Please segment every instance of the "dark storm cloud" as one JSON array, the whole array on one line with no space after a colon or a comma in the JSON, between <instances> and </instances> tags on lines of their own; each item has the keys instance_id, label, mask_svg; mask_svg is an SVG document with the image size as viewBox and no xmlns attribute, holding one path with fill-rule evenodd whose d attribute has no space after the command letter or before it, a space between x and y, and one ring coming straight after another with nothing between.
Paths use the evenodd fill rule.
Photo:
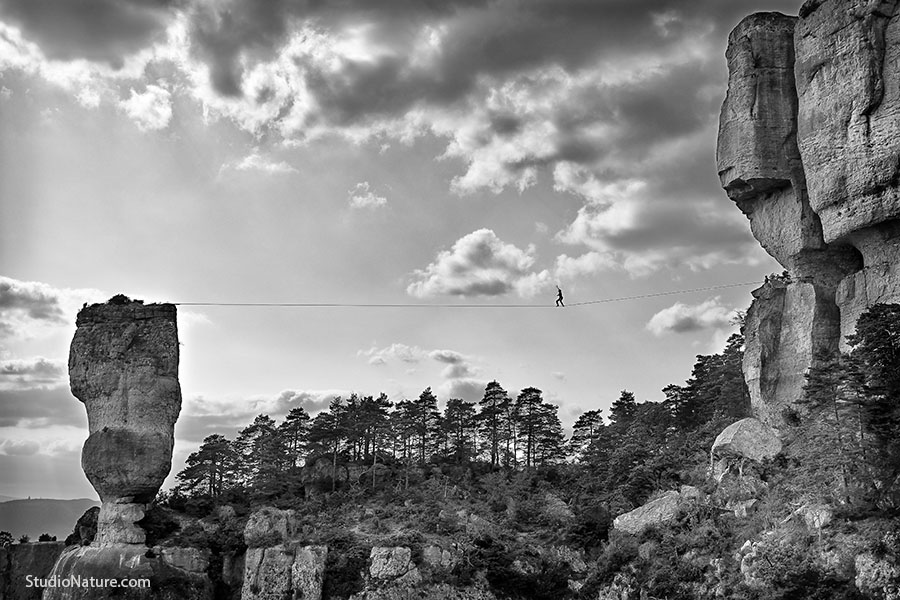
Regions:
<instances>
[{"instance_id":1,"label":"dark storm cloud","mask_svg":"<svg viewBox=\"0 0 900 600\"><path fill-rule=\"evenodd\" d=\"M149 45L161 36L174 13L172 8L181 2L174 0L0 0L0 19L21 27L29 39L39 45L48 58L62 60L83 59L107 63L115 67L121 66L123 58Z\"/></svg>"},{"instance_id":2,"label":"dark storm cloud","mask_svg":"<svg viewBox=\"0 0 900 600\"><path fill-rule=\"evenodd\" d=\"M86 415L83 405L72 395L67 387L62 386L47 389L39 388L12 390L0 388L0 427L40 428L55 425L65 425L82 428L87 426Z\"/></svg>"},{"instance_id":3,"label":"dark storm cloud","mask_svg":"<svg viewBox=\"0 0 900 600\"><path fill-rule=\"evenodd\" d=\"M243 63L270 59L285 42L293 27L305 24L331 35L353 26L366 26L371 40L395 51L382 56L347 62L338 74L310 66L306 74L307 84L335 124L354 122L376 115L400 115L416 103L448 104L463 98L483 75L504 77L515 72L556 64L570 71L590 66L602 57L606 61L624 60L636 54L663 54L676 48L686 37L710 34L723 40L738 18L762 4L746 0L737 2L672 0L543 0L445 1L437 2L352 0L337 2L270 0L247 0L240 2L197 3L190 11L193 53L208 64L213 87L224 95L239 95ZM440 54L425 66L416 66L417 52L413 45L424 26L441 27ZM770 1L765 6L795 9L796 2Z\"/></svg>"}]
</instances>

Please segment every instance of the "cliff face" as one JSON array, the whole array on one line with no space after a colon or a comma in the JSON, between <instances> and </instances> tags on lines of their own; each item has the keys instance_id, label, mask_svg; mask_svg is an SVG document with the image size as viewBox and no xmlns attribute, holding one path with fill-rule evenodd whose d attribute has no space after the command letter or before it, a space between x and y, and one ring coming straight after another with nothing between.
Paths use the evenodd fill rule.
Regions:
<instances>
[{"instance_id":1,"label":"cliff face","mask_svg":"<svg viewBox=\"0 0 900 600\"><path fill-rule=\"evenodd\" d=\"M723 189L749 219L752 231L764 249L788 271L756 290L747 318L744 369L755 414L777 428L797 406L807 369L815 363L818 351L835 351L853 330L860 314L871 304L900 300L900 155L900 80L894 67L900 60L900 0L810 0L803 5L799 18L764 12L746 17L730 34L727 55L730 82L720 118L717 166Z\"/></svg>"}]
</instances>

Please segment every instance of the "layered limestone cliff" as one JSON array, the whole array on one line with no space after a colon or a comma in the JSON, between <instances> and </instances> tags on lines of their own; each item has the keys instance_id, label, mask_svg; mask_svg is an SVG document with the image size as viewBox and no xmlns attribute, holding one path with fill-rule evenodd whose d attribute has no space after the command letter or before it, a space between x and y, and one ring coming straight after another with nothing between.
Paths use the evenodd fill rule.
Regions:
<instances>
[{"instance_id":1,"label":"layered limestone cliff","mask_svg":"<svg viewBox=\"0 0 900 600\"><path fill-rule=\"evenodd\" d=\"M141 580L150 585L126 590L120 597L140 599L184 598L197 600L212 597L212 587L206 572L208 556L202 551L192 548L150 546L143 524L151 508L151 503L170 470L174 438L174 425L181 408L181 393L178 378L179 347L175 306L170 304L145 305L118 295L108 303L84 307L77 316L77 329L70 348L69 369L71 391L86 407L90 432L82 451L82 468L102 500L95 535L90 545L69 546L62 554L50 574L60 580L72 579ZM110 590L105 587L48 587L43 594L45 600L108 598Z\"/></svg>"},{"instance_id":2,"label":"layered limestone cliff","mask_svg":"<svg viewBox=\"0 0 900 600\"><path fill-rule=\"evenodd\" d=\"M724 190L750 220L751 230L765 250L786 268L784 276L773 278L753 293L754 299L747 316L744 368L755 415L776 428L797 409L806 372L821 352L835 352L854 329L859 315L871 304L900 300L900 125L900 79L895 68L900 60L900 0L810 0L803 5L799 18L775 13L758 13L745 18L730 35L727 53L729 84L720 119L716 167Z\"/></svg>"}]
</instances>

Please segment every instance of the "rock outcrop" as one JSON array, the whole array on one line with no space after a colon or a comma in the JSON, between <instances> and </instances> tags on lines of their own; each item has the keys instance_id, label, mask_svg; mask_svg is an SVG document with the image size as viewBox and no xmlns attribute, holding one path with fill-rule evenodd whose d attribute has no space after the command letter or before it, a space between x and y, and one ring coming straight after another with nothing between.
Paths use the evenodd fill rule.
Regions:
<instances>
[{"instance_id":1,"label":"rock outcrop","mask_svg":"<svg viewBox=\"0 0 900 600\"><path fill-rule=\"evenodd\" d=\"M835 352L854 329L859 315L872 303L900 301L900 84L894 68L900 58L900 17L897 0L808 0L796 18L776 13L758 13L745 18L730 35L727 54L729 85L720 120L717 156L718 171L723 188L749 219L751 230L765 250L786 269L784 276L773 278L753 293L754 300L747 315L744 368L755 416L777 429L799 409L805 373L821 353Z\"/></svg>"},{"instance_id":2,"label":"rock outcrop","mask_svg":"<svg viewBox=\"0 0 900 600\"><path fill-rule=\"evenodd\" d=\"M252 514L245 527L244 538L248 547L244 561L243 585L240 596L241 600L279 600L283 598L293 598L305 600L321 600L325 573L325 565L328 549L324 546L301 546L292 540L296 529L296 520L293 511L266 507Z\"/></svg>"},{"instance_id":3,"label":"rock outcrop","mask_svg":"<svg viewBox=\"0 0 900 600\"><path fill-rule=\"evenodd\" d=\"M116 296L107 303L85 306L79 313L69 358L70 386L73 394L85 405L90 433L82 452L82 468L101 498L101 506L94 525L87 514L76 526L77 540L62 553L49 576L59 581L88 580L141 580L140 586L116 591L109 587L57 586L45 589L43 600L85 600L109 597L114 591L124 597L140 600L182 598L189 600L205 600L212 597L212 585L205 571L209 565L209 552L150 541L144 527L153 530L160 511L150 505L170 469L174 437L174 425L181 408L181 393L178 378L179 347L175 305L151 304Z\"/></svg>"}]
</instances>

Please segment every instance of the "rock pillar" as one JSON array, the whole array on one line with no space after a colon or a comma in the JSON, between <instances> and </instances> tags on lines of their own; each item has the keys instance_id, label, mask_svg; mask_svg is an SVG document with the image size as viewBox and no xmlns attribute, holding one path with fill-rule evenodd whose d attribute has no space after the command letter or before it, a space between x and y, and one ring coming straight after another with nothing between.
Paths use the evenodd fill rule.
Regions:
<instances>
[{"instance_id":1,"label":"rock pillar","mask_svg":"<svg viewBox=\"0 0 900 600\"><path fill-rule=\"evenodd\" d=\"M175 306L170 304L145 305L135 302L124 304L105 304L86 307L78 314L76 332L70 348L69 369L71 391L85 405L89 426L89 436L83 447L82 468L102 500L96 540L99 544L125 543L140 544L145 542L144 532L136 523L142 519L148 503L152 501L170 470L174 438L174 425L181 408L181 395L178 377L179 349Z\"/></svg>"},{"instance_id":2,"label":"rock pillar","mask_svg":"<svg viewBox=\"0 0 900 600\"><path fill-rule=\"evenodd\" d=\"M126 581L138 587L85 587L73 586L45 588L43 600L93 600L112 596L137 600L210 600L213 588L205 572L208 556L201 550L168 545L150 548L141 521L171 468L175 422L181 409L181 393L178 378L179 348L175 306L170 304L145 305L117 295L108 303L84 307L77 316L77 329L70 348L69 369L71 391L86 407L90 434L83 447L82 467L102 500L94 541L88 546L69 546L61 555L50 576L59 581Z\"/></svg>"}]
</instances>

